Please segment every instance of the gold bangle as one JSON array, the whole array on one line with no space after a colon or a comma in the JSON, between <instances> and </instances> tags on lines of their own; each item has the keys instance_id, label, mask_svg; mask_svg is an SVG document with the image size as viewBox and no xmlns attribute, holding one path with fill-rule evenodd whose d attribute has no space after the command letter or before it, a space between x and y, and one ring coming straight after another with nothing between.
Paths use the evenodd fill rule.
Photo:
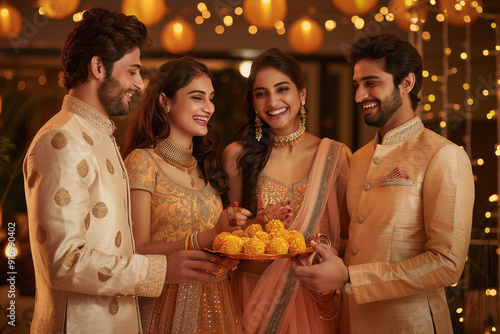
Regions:
<instances>
[{"instance_id":1,"label":"gold bangle","mask_svg":"<svg viewBox=\"0 0 500 334\"><path fill-rule=\"evenodd\" d=\"M192 234L190 233L189 233L186 238L185 243L185 250L190 250L189 245L189 239Z\"/></svg>"},{"instance_id":2,"label":"gold bangle","mask_svg":"<svg viewBox=\"0 0 500 334\"><path fill-rule=\"evenodd\" d=\"M194 232L192 235L193 247L196 250L201 250L201 248L198 241L198 232Z\"/></svg>"}]
</instances>

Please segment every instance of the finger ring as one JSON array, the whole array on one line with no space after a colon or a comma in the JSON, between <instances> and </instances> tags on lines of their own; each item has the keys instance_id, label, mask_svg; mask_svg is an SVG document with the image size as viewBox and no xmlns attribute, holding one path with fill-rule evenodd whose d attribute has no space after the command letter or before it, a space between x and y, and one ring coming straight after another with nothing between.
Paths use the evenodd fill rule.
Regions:
<instances>
[{"instance_id":1,"label":"finger ring","mask_svg":"<svg viewBox=\"0 0 500 334\"><path fill-rule=\"evenodd\" d=\"M230 221L229 224L231 226L237 226L237 221L238 223L237 219L234 219Z\"/></svg>"},{"instance_id":2,"label":"finger ring","mask_svg":"<svg viewBox=\"0 0 500 334\"><path fill-rule=\"evenodd\" d=\"M275 219L274 218L274 214L272 212L268 211L266 212L264 212L263 219L264 222L267 223L271 220Z\"/></svg>"},{"instance_id":3,"label":"finger ring","mask_svg":"<svg viewBox=\"0 0 500 334\"><path fill-rule=\"evenodd\" d=\"M235 213L234 207L231 207L231 206L227 208L227 210L228 214L232 215L236 214Z\"/></svg>"}]
</instances>

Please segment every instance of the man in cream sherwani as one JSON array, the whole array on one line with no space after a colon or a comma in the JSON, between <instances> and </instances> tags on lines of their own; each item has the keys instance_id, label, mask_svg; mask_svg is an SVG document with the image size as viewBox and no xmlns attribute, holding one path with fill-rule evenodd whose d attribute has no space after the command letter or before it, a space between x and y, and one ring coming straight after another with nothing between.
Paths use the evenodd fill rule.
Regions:
<instances>
[{"instance_id":1,"label":"man in cream sherwani","mask_svg":"<svg viewBox=\"0 0 500 334\"><path fill-rule=\"evenodd\" d=\"M469 245L474 197L474 187L470 161L463 149L441 136L425 128L420 118L413 113L420 101L417 96L422 83L422 59L414 47L392 35L384 34L362 38L352 46L350 56L354 69L353 81L356 91L355 99L363 111L366 124L379 128L375 139L356 152L350 161L350 173L347 191L347 202L351 219L348 242L343 263L331 250L321 245L314 246L325 260L320 265L309 267L295 267L296 274L313 288L323 291L344 287L346 301L343 312L349 311L351 333L453 333L444 288L458 281L462 273Z\"/></svg>"},{"instance_id":2,"label":"man in cream sherwani","mask_svg":"<svg viewBox=\"0 0 500 334\"><path fill-rule=\"evenodd\" d=\"M82 22L76 24L66 41L62 56L65 84L70 91L64 99L61 111L45 124L35 137L27 153L23 168L30 229L30 240L36 278L35 310L31 327L31 333L142 333L136 300L136 296L158 297L162 291L165 281L209 280L215 276L204 271L218 271L218 266L211 262L214 258L202 252L180 251L168 257L169 266L176 269L167 271L167 260L165 256L135 254L131 228L128 177L113 135L115 128L109 117L128 114L132 94L144 87L140 73L140 49L148 39L145 26L134 17L95 8L85 12Z\"/></svg>"}]
</instances>

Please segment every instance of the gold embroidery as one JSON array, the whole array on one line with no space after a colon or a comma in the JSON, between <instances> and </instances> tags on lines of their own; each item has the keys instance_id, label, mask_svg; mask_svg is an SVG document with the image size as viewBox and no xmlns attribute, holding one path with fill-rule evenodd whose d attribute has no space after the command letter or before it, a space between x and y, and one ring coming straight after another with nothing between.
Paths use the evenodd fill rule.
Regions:
<instances>
[{"instance_id":1,"label":"gold embroidery","mask_svg":"<svg viewBox=\"0 0 500 334\"><path fill-rule=\"evenodd\" d=\"M108 306L108 310L111 315L115 315L118 313L119 309L119 305L118 300L116 297L112 297L109 305Z\"/></svg>"},{"instance_id":2,"label":"gold embroidery","mask_svg":"<svg viewBox=\"0 0 500 334\"><path fill-rule=\"evenodd\" d=\"M54 196L54 200L57 205L63 207L68 205L71 201L71 196L67 190L63 188L60 188L56 193Z\"/></svg>"},{"instance_id":3,"label":"gold embroidery","mask_svg":"<svg viewBox=\"0 0 500 334\"><path fill-rule=\"evenodd\" d=\"M108 281L111 277L112 278L113 275L112 270L106 267L103 267L99 269L97 274L99 281L104 282Z\"/></svg>"},{"instance_id":4,"label":"gold embroidery","mask_svg":"<svg viewBox=\"0 0 500 334\"><path fill-rule=\"evenodd\" d=\"M106 165L108 170L111 175L115 174L114 173L114 167L112 163L111 163L109 159L106 159Z\"/></svg>"},{"instance_id":5,"label":"gold embroidery","mask_svg":"<svg viewBox=\"0 0 500 334\"><path fill-rule=\"evenodd\" d=\"M67 252L63 261L63 265L67 268L70 268L74 266L77 262L79 258L79 252L78 254L76 249L74 250L70 250Z\"/></svg>"},{"instance_id":6,"label":"gold embroidery","mask_svg":"<svg viewBox=\"0 0 500 334\"><path fill-rule=\"evenodd\" d=\"M67 146L68 141L66 137L61 132L57 132L52 139L51 142L52 147L59 150Z\"/></svg>"},{"instance_id":7,"label":"gold embroidery","mask_svg":"<svg viewBox=\"0 0 500 334\"><path fill-rule=\"evenodd\" d=\"M418 133L425 128L422 122L418 116L415 117L401 125L393 129L386 133L382 141L382 145L387 145L400 143Z\"/></svg>"},{"instance_id":8,"label":"gold embroidery","mask_svg":"<svg viewBox=\"0 0 500 334\"><path fill-rule=\"evenodd\" d=\"M257 182L257 194L263 193L265 201L268 205L271 205L281 201L289 200L291 202L289 206L292 210L290 216L287 220L292 221L299 210L304 198L307 189L307 185L309 177L307 177L300 181L292 185L281 182L265 174L260 174Z\"/></svg>"},{"instance_id":9,"label":"gold embroidery","mask_svg":"<svg viewBox=\"0 0 500 334\"><path fill-rule=\"evenodd\" d=\"M84 132L82 132L82 135L85 141L91 146L93 146L93 141L91 137L86 133Z\"/></svg>"},{"instance_id":10,"label":"gold embroidery","mask_svg":"<svg viewBox=\"0 0 500 334\"><path fill-rule=\"evenodd\" d=\"M145 297L157 297L161 294L165 280L166 268L166 260L164 256L156 255L145 255L148 259L148 268L146 280L137 284L135 289L137 295Z\"/></svg>"},{"instance_id":11,"label":"gold embroidery","mask_svg":"<svg viewBox=\"0 0 500 334\"><path fill-rule=\"evenodd\" d=\"M80 162L77 166L77 171L81 178L85 178L88 174L89 170L89 166L86 160L84 159L80 161Z\"/></svg>"},{"instance_id":12,"label":"gold embroidery","mask_svg":"<svg viewBox=\"0 0 500 334\"><path fill-rule=\"evenodd\" d=\"M42 317L39 321L38 325L37 326L37 333L44 334L47 332L45 327L45 323L43 318Z\"/></svg>"},{"instance_id":13,"label":"gold embroidery","mask_svg":"<svg viewBox=\"0 0 500 334\"><path fill-rule=\"evenodd\" d=\"M40 180L40 174L39 174L35 171L33 171L30 176L28 180L28 186L30 189L37 185L39 185L38 184Z\"/></svg>"},{"instance_id":14,"label":"gold embroidery","mask_svg":"<svg viewBox=\"0 0 500 334\"><path fill-rule=\"evenodd\" d=\"M37 225L35 234L35 238L37 241L37 242L41 244L45 242L47 234L45 230L42 226L38 225Z\"/></svg>"},{"instance_id":15,"label":"gold embroidery","mask_svg":"<svg viewBox=\"0 0 500 334\"><path fill-rule=\"evenodd\" d=\"M80 100L72 96L66 95L63 102L62 109L72 112L86 120L87 122L109 135L113 133L114 129L114 125L112 121L94 108Z\"/></svg>"},{"instance_id":16,"label":"gold embroidery","mask_svg":"<svg viewBox=\"0 0 500 334\"><path fill-rule=\"evenodd\" d=\"M180 186L169 178L163 171L149 151L140 149L131 153L126 160L131 189L143 189L152 193L152 208L153 212L151 224L151 243L177 241L185 238L188 233L203 231L214 227L222 211L222 203L214 188L208 184L204 189L198 190Z\"/></svg>"},{"instance_id":17,"label":"gold embroidery","mask_svg":"<svg viewBox=\"0 0 500 334\"><path fill-rule=\"evenodd\" d=\"M84 220L85 227L88 231L90 224L90 213L87 213L87 214Z\"/></svg>"},{"instance_id":18,"label":"gold embroidery","mask_svg":"<svg viewBox=\"0 0 500 334\"><path fill-rule=\"evenodd\" d=\"M99 201L99 202L95 204L92 210L93 215L97 218L103 218L107 215L108 211L106 204L101 201Z\"/></svg>"},{"instance_id":19,"label":"gold embroidery","mask_svg":"<svg viewBox=\"0 0 500 334\"><path fill-rule=\"evenodd\" d=\"M115 237L115 245L118 249L121 245L122 241L122 236L121 231L118 231L118 232Z\"/></svg>"}]
</instances>

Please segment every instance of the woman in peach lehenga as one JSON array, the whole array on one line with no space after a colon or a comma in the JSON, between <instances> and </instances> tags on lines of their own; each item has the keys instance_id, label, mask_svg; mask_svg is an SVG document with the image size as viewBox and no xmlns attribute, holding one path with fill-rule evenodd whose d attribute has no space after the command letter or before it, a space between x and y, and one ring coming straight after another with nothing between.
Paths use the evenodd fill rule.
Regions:
<instances>
[{"instance_id":1,"label":"woman in peach lehenga","mask_svg":"<svg viewBox=\"0 0 500 334\"><path fill-rule=\"evenodd\" d=\"M223 153L223 167L230 176L229 200L240 202L242 207L248 208L255 216L253 222L264 225L269 219L278 218L285 221L285 228L299 230L307 240L312 236L319 233L328 235L334 247L342 254L343 250L341 232L347 232L348 221L345 198L350 151L344 144L328 139L321 139L305 132L305 104L306 92L304 79L300 65L294 58L275 49L270 49L254 60L248 81L242 116L236 128L237 141L229 145ZM292 259L278 259L267 265L254 261L241 261L231 283L245 333L294 333L298 334L337 333L339 314L341 306L338 294L320 295L300 284L291 267Z\"/></svg>"},{"instance_id":2,"label":"woman in peach lehenga","mask_svg":"<svg viewBox=\"0 0 500 334\"><path fill-rule=\"evenodd\" d=\"M242 209L236 212L223 211L220 195L227 187L227 175L220 169L215 150L218 141L209 138L209 121L214 111L213 98L213 87L207 67L199 61L186 57L170 61L161 66L150 81L145 91L138 113L129 128L124 155L130 181L134 239L138 253L159 254L169 254L178 250L211 248L213 240L219 232L240 229L250 212ZM140 298L139 303L144 333L240 333L241 329L234 310L233 301L226 272L222 272L211 281L201 282L168 282L159 298ZM182 263L167 263L169 267L182 269Z\"/></svg>"}]
</instances>

